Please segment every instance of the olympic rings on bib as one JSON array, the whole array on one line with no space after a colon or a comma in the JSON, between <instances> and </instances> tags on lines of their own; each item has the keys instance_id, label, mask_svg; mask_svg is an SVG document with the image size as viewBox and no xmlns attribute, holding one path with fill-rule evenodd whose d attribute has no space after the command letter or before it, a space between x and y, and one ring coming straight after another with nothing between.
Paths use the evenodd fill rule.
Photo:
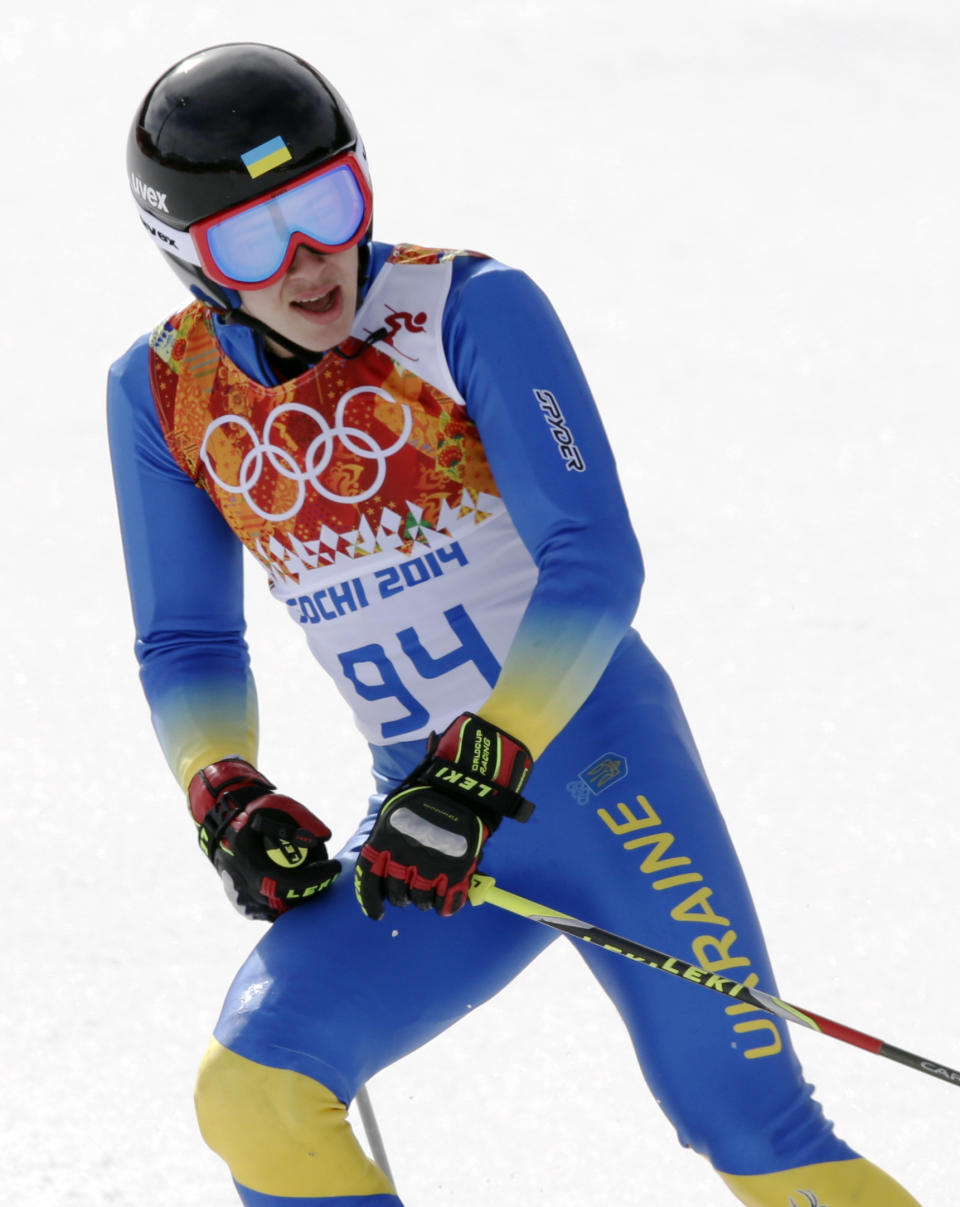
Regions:
<instances>
[{"instance_id":1,"label":"olympic rings on bib","mask_svg":"<svg viewBox=\"0 0 960 1207\"><path fill-rule=\"evenodd\" d=\"M397 402L384 388L373 386L359 386L345 393L337 403L333 427L319 412L304 404L295 402L285 403L271 411L259 436L250 420L241 415L227 414L220 416L208 425L201 444L200 457L212 481L224 492L241 496L249 508L263 519L274 522L290 519L298 513L306 499L307 483L325 499L338 503L358 503L370 498L379 491L385 479L388 458L405 445L412 429L413 421L409 405ZM394 405L399 405L404 417L402 430L396 440L386 448L380 446L369 432L345 424L344 417L348 404L359 394L373 394ZM324 485L320 478L332 459L338 438L347 450L356 457L377 463L374 481L358 494L348 496L337 494ZM207 445L217 429L233 424L240 426L253 444L240 463L237 483L229 483L219 476L210 459ZM270 442L274 425L287 413L299 413L310 417L320 430L306 450L302 469L293 452ZM281 512L268 512L254 500L252 493L260 480L266 461L280 476L297 484L297 496L292 506Z\"/></svg>"}]
</instances>

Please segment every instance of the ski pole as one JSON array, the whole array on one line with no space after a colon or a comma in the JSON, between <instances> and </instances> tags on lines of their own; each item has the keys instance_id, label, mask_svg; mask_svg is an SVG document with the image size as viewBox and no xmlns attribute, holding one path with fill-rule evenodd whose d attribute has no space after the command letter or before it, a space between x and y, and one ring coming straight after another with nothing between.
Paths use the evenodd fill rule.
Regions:
<instances>
[{"instance_id":1,"label":"ski pole","mask_svg":"<svg viewBox=\"0 0 960 1207\"><path fill-rule=\"evenodd\" d=\"M799 1008L768 993L745 985L649 947L634 940L623 937L498 887L493 877L477 873L473 875L469 898L472 905L491 904L588 943L594 944L633 960L752 1006L787 1021L798 1024L960 1087L960 1072L938 1062L923 1058L806 1009Z\"/></svg>"},{"instance_id":2,"label":"ski pole","mask_svg":"<svg viewBox=\"0 0 960 1207\"><path fill-rule=\"evenodd\" d=\"M361 1085L356 1094L355 1099L373 1159L392 1183L396 1185L391 1171L381 1133L366 1085Z\"/></svg>"}]
</instances>

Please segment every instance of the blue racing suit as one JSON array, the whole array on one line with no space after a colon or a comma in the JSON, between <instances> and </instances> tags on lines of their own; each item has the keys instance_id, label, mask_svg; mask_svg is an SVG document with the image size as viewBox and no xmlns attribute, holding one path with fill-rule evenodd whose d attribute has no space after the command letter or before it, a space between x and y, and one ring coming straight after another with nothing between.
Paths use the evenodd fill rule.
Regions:
<instances>
[{"instance_id":1,"label":"blue racing suit","mask_svg":"<svg viewBox=\"0 0 960 1207\"><path fill-rule=\"evenodd\" d=\"M328 891L278 919L237 974L200 1073L197 1098L203 1135L227 1161L245 1204L399 1205L386 1175L364 1157L345 1120L345 1109L364 1080L434 1036L502 988L551 940L549 931L493 908L463 909L451 920L407 908L377 925L363 916L352 893L352 866L383 798L424 756L426 738L465 710L477 711L528 745L537 761L524 793L538 806L528 824L504 823L485 847L482 870L524 895L768 991L777 992L750 896L672 685L631 625L639 595L643 566L600 420L575 355L548 301L525 275L479 255L376 244L351 338L292 381L277 382L258 335L223 323L198 301L137 342L110 372L110 435L142 679L165 756L184 788L196 770L231 753L256 761L256 697L243 635L241 556L243 544L265 568L272 591L345 698L371 748L376 789L369 812L339 855L346 871ZM830 1207L906 1207L916 1200L836 1137L809 1091L783 1024L750 1008L685 986L601 949L578 948L628 1027L644 1076L684 1143L707 1157L742 1202L762 1207L815 1201Z\"/></svg>"}]
</instances>

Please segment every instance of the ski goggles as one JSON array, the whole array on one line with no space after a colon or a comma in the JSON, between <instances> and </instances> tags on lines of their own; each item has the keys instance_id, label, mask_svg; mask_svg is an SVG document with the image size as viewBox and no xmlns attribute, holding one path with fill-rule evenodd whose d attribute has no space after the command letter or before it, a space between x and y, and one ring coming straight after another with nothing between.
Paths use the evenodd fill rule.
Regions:
<instances>
[{"instance_id":1,"label":"ski goggles","mask_svg":"<svg viewBox=\"0 0 960 1207\"><path fill-rule=\"evenodd\" d=\"M280 279L289 267L301 243L322 252L335 253L349 249L361 240L369 224L372 205L372 193L356 154L350 151L293 182L192 225L189 230L201 268L213 281L236 290L265 288Z\"/></svg>"}]
</instances>

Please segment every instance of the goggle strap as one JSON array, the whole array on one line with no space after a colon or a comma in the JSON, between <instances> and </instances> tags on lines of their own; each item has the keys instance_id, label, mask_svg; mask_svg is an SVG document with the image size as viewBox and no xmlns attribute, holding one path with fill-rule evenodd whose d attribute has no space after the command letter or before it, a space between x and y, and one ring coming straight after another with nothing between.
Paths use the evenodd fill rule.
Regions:
<instances>
[{"instance_id":1,"label":"goggle strap","mask_svg":"<svg viewBox=\"0 0 960 1207\"><path fill-rule=\"evenodd\" d=\"M169 226L137 204L137 209L142 222L148 233L160 249L189 264L201 267L201 262L192 238L189 232L177 230Z\"/></svg>"}]
</instances>

